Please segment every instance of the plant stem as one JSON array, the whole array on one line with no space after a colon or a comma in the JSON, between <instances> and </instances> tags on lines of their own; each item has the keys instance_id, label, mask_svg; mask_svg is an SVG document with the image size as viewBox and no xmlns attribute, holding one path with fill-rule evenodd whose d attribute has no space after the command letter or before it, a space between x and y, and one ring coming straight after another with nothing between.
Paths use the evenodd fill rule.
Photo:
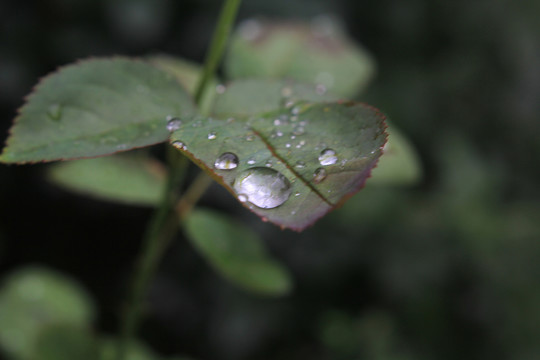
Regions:
<instances>
[{"instance_id":1,"label":"plant stem","mask_svg":"<svg viewBox=\"0 0 540 360\"><path fill-rule=\"evenodd\" d=\"M167 247L170 243L179 227L179 222L175 207L175 203L182 217L189 213L196 202L208 187L212 180L204 174L198 176L183 198L179 201L179 190L184 181L186 171L189 164L188 160L172 146L168 145L168 153L169 173L165 190L160 204L150 221L142 243L142 248L132 282L129 296L122 320L120 338L116 356L116 360L126 360L129 345L135 336L140 322L144 299L148 286ZM195 94L195 103L200 106L201 99L210 79L214 77L217 67L221 60L241 0L225 0L210 46L205 62L204 69Z\"/></svg>"},{"instance_id":2,"label":"plant stem","mask_svg":"<svg viewBox=\"0 0 540 360\"><path fill-rule=\"evenodd\" d=\"M217 68L221 60L233 25L235 20L237 11L240 4L241 0L226 0L222 8L219 20L212 38L209 49L206 56L203 74L198 84L195 94L195 100L197 104L200 104L201 99L207 85L210 80L214 75Z\"/></svg>"}]
</instances>

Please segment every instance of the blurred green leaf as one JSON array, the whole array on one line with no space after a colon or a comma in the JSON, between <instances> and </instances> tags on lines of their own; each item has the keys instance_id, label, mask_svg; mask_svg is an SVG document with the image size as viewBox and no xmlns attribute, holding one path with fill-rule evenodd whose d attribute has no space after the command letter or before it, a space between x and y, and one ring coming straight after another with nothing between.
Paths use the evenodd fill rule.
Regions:
<instances>
[{"instance_id":1,"label":"blurred green leaf","mask_svg":"<svg viewBox=\"0 0 540 360\"><path fill-rule=\"evenodd\" d=\"M182 123L170 138L171 142L238 198L248 208L259 216L284 228L302 230L342 203L361 188L381 154L381 149L386 140L384 116L375 109L365 105L351 102L309 102L301 100L317 99L322 100L326 98L315 93L314 86L304 85L281 81L247 80L231 84L216 100L212 118L182 118Z\"/></svg>"},{"instance_id":2,"label":"blurred green leaf","mask_svg":"<svg viewBox=\"0 0 540 360\"><path fill-rule=\"evenodd\" d=\"M132 341L127 352L126 360L193 360L193 359L181 356L177 356L164 358L158 355L147 345L139 341ZM110 337L106 337L101 340L100 349L100 360L116 360L117 344L117 339Z\"/></svg>"},{"instance_id":3,"label":"blurred green leaf","mask_svg":"<svg viewBox=\"0 0 540 360\"><path fill-rule=\"evenodd\" d=\"M228 216L208 210L197 209L188 216L185 223L185 230L188 238L203 257L221 273L228 280L250 291L266 295L283 295L288 293L292 286L292 281L288 272L283 266L268 256L257 233L252 231Z\"/></svg>"},{"instance_id":4,"label":"blurred green leaf","mask_svg":"<svg viewBox=\"0 0 540 360\"><path fill-rule=\"evenodd\" d=\"M155 55L148 58L148 61L155 66L175 76L180 84L181 84L187 89L190 94L194 94L199 83L199 79L202 73L202 67L198 64L179 58L167 55ZM214 98L216 94L216 87L218 83L216 79L209 80L209 82L204 92L199 108L203 114L207 114L209 111Z\"/></svg>"},{"instance_id":5,"label":"blurred green leaf","mask_svg":"<svg viewBox=\"0 0 540 360\"><path fill-rule=\"evenodd\" d=\"M94 307L88 295L78 284L62 275L50 270L38 267L29 267L17 271L5 278L0 293L0 346L9 354L17 358L28 358L31 354L32 349L41 330L53 324L63 324L78 327L88 326L94 318Z\"/></svg>"},{"instance_id":6,"label":"blurred green leaf","mask_svg":"<svg viewBox=\"0 0 540 360\"><path fill-rule=\"evenodd\" d=\"M33 348L33 352L30 360L96 360L99 358L99 353L97 341L87 329L77 327L61 325L46 327L41 331Z\"/></svg>"},{"instance_id":7,"label":"blurred green leaf","mask_svg":"<svg viewBox=\"0 0 540 360\"><path fill-rule=\"evenodd\" d=\"M372 170L372 174L368 184L372 185L410 185L419 181L422 175L421 165L417 154L409 140L393 125L389 125L387 129L388 136L388 140L383 149L383 153L376 167Z\"/></svg>"},{"instance_id":8,"label":"blurred green leaf","mask_svg":"<svg viewBox=\"0 0 540 360\"><path fill-rule=\"evenodd\" d=\"M277 78L288 77L299 80L319 84L321 91L327 89L334 93L347 98L355 95L364 89L375 73L375 64L371 56L364 49L350 41L336 21L328 17L321 17L316 19L310 24L299 22L277 22L263 21L251 19L243 22L239 27L232 39L228 54L225 60L225 70L228 77L232 79L251 77L270 77Z\"/></svg>"},{"instance_id":9,"label":"blurred green leaf","mask_svg":"<svg viewBox=\"0 0 540 360\"><path fill-rule=\"evenodd\" d=\"M51 181L70 190L103 199L130 204L143 205L155 205L160 201L165 183L166 170L159 162L145 155L128 153L124 154L92 159L77 160L56 164L50 167L48 175Z\"/></svg>"},{"instance_id":10,"label":"blurred green leaf","mask_svg":"<svg viewBox=\"0 0 540 360\"><path fill-rule=\"evenodd\" d=\"M101 156L158 143L165 141L169 135L166 126L168 117L176 117L195 113L195 108L188 94L173 76L144 62L122 58L89 60L67 66L43 79L28 98L13 126L0 160L7 163L19 163Z\"/></svg>"}]
</instances>

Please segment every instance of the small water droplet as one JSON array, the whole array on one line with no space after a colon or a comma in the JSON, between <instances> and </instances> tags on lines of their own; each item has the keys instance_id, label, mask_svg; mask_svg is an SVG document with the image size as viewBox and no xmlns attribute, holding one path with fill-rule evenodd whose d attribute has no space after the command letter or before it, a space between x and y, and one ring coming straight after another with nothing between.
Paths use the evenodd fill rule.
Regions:
<instances>
[{"instance_id":1,"label":"small water droplet","mask_svg":"<svg viewBox=\"0 0 540 360\"><path fill-rule=\"evenodd\" d=\"M243 203L247 201L248 199L247 195L243 194L239 194L237 198L238 198L239 201Z\"/></svg>"},{"instance_id":2,"label":"small water droplet","mask_svg":"<svg viewBox=\"0 0 540 360\"><path fill-rule=\"evenodd\" d=\"M301 195L301 193L297 191L298 192L295 192L294 196L297 197Z\"/></svg>"},{"instance_id":3,"label":"small water droplet","mask_svg":"<svg viewBox=\"0 0 540 360\"><path fill-rule=\"evenodd\" d=\"M295 126L293 130L293 134L298 136L303 134L305 133L305 129L303 125L299 124L300 125Z\"/></svg>"},{"instance_id":4,"label":"small water droplet","mask_svg":"<svg viewBox=\"0 0 540 360\"><path fill-rule=\"evenodd\" d=\"M296 135L291 135L290 139L292 140L296 139Z\"/></svg>"},{"instance_id":5,"label":"small water droplet","mask_svg":"<svg viewBox=\"0 0 540 360\"><path fill-rule=\"evenodd\" d=\"M295 106L291 109L291 113L294 115L298 115L300 113L301 107L299 106Z\"/></svg>"},{"instance_id":6,"label":"small water droplet","mask_svg":"<svg viewBox=\"0 0 540 360\"><path fill-rule=\"evenodd\" d=\"M291 144L290 143L286 143L285 147L288 148L292 147L291 146Z\"/></svg>"},{"instance_id":7,"label":"small water droplet","mask_svg":"<svg viewBox=\"0 0 540 360\"><path fill-rule=\"evenodd\" d=\"M324 95L327 91L327 89L325 85L321 84L317 84L316 87L315 92L319 95Z\"/></svg>"},{"instance_id":8,"label":"small water droplet","mask_svg":"<svg viewBox=\"0 0 540 360\"><path fill-rule=\"evenodd\" d=\"M275 119L273 122L274 126L280 126L281 124L281 120L279 119Z\"/></svg>"},{"instance_id":9,"label":"small water droplet","mask_svg":"<svg viewBox=\"0 0 540 360\"><path fill-rule=\"evenodd\" d=\"M226 91L226 87L224 85L220 84L216 86L216 93L218 94L222 94Z\"/></svg>"},{"instance_id":10,"label":"small water droplet","mask_svg":"<svg viewBox=\"0 0 540 360\"><path fill-rule=\"evenodd\" d=\"M172 132L177 130L181 127L182 123L182 122L180 119L176 118L172 118L167 122L167 126L166 127L169 132Z\"/></svg>"},{"instance_id":11,"label":"small water droplet","mask_svg":"<svg viewBox=\"0 0 540 360\"><path fill-rule=\"evenodd\" d=\"M250 134L251 135L247 135L245 139L246 139L246 141L250 142L254 140L255 139L254 135Z\"/></svg>"},{"instance_id":12,"label":"small water droplet","mask_svg":"<svg viewBox=\"0 0 540 360\"><path fill-rule=\"evenodd\" d=\"M226 152L219 156L216 160L214 164L214 168L221 170L231 170L237 167L239 162L238 158L235 154L228 152Z\"/></svg>"},{"instance_id":13,"label":"small water droplet","mask_svg":"<svg viewBox=\"0 0 540 360\"><path fill-rule=\"evenodd\" d=\"M256 163L256 160L254 158L250 158L247 160L247 164L250 165L252 165Z\"/></svg>"},{"instance_id":14,"label":"small water droplet","mask_svg":"<svg viewBox=\"0 0 540 360\"><path fill-rule=\"evenodd\" d=\"M281 91L281 95L284 97L290 97L292 94L292 89L288 87L283 87Z\"/></svg>"},{"instance_id":15,"label":"small water droplet","mask_svg":"<svg viewBox=\"0 0 540 360\"><path fill-rule=\"evenodd\" d=\"M175 148L182 150L186 150L187 148L185 144L181 141L177 140L178 141L173 141L172 144Z\"/></svg>"},{"instance_id":16,"label":"small water droplet","mask_svg":"<svg viewBox=\"0 0 540 360\"><path fill-rule=\"evenodd\" d=\"M304 161L297 161L295 167L298 168L305 168L306 165Z\"/></svg>"},{"instance_id":17,"label":"small water droplet","mask_svg":"<svg viewBox=\"0 0 540 360\"><path fill-rule=\"evenodd\" d=\"M318 158L320 164L324 166L333 165L338 161L338 158L335 151L332 149L327 148L323 150Z\"/></svg>"},{"instance_id":18,"label":"small water droplet","mask_svg":"<svg viewBox=\"0 0 540 360\"><path fill-rule=\"evenodd\" d=\"M209 140L213 140L216 139L217 135L216 132L210 132L207 136L207 137Z\"/></svg>"},{"instance_id":19,"label":"small water droplet","mask_svg":"<svg viewBox=\"0 0 540 360\"><path fill-rule=\"evenodd\" d=\"M59 104L53 104L51 105L50 105L47 112L47 116L52 120L54 121L58 121L61 120L62 114L62 106Z\"/></svg>"},{"instance_id":20,"label":"small water droplet","mask_svg":"<svg viewBox=\"0 0 540 360\"><path fill-rule=\"evenodd\" d=\"M271 160L267 160L269 161L266 161L265 166L268 167L272 167L272 165L273 165Z\"/></svg>"},{"instance_id":21,"label":"small water droplet","mask_svg":"<svg viewBox=\"0 0 540 360\"><path fill-rule=\"evenodd\" d=\"M246 196L248 201L258 207L266 209L274 208L279 206L286 202L290 196L291 192L291 185L288 179L282 174L275 170L262 167L256 167L244 171L236 178L233 184L234 189L238 194L242 194Z\"/></svg>"},{"instance_id":22,"label":"small water droplet","mask_svg":"<svg viewBox=\"0 0 540 360\"><path fill-rule=\"evenodd\" d=\"M319 169L316 169L313 175L313 181L315 184L319 184L320 183L325 179L327 175L326 170L322 168L317 168Z\"/></svg>"}]
</instances>

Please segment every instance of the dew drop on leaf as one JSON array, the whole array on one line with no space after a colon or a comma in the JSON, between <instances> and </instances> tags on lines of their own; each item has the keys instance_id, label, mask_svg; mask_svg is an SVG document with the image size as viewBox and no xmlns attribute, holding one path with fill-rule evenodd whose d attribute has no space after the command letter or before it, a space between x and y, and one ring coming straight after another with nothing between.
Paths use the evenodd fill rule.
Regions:
<instances>
[{"instance_id":1,"label":"dew drop on leaf","mask_svg":"<svg viewBox=\"0 0 540 360\"><path fill-rule=\"evenodd\" d=\"M51 105L50 105L47 112L47 116L52 120L54 121L58 121L61 119L62 115L62 106L59 104L53 104Z\"/></svg>"},{"instance_id":2,"label":"dew drop on leaf","mask_svg":"<svg viewBox=\"0 0 540 360\"><path fill-rule=\"evenodd\" d=\"M219 156L216 160L214 164L214 168L221 170L231 170L237 167L239 162L238 158L235 154L228 152L226 152Z\"/></svg>"},{"instance_id":3,"label":"dew drop on leaf","mask_svg":"<svg viewBox=\"0 0 540 360\"><path fill-rule=\"evenodd\" d=\"M187 148L185 144L181 141L175 141L171 143L173 144L172 145L176 148L182 150L186 150Z\"/></svg>"},{"instance_id":4,"label":"dew drop on leaf","mask_svg":"<svg viewBox=\"0 0 540 360\"><path fill-rule=\"evenodd\" d=\"M181 120L177 118L172 118L167 122L167 126L166 127L169 132L172 132L178 130L182 124Z\"/></svg>"},{"instance_id":5,"label":"dew drop on leaf","mask_svg":"<svg viewBox=\"0 0 540 360\"><path fill-rule=\"evenodd\" d=\"M217 135L216 132L210 132L207 136L207 137L209 140L213 140L216 139Z\"/></svg>"},{"instance_id":6,"label":"dew drop on leaf","mask_svg":"<svg viewBox=\"0 0 540 360\"><path fill-rule=\"evenodd\" d=\"M320 183L325 179L327 175L326 170L322 168L317 168L319 169L316 169L313 175L313 181L315 184L319 184Z\"/></svg>"},{"instance_id":7,"label":"dew drop on leaf","mask_svg":"<svg viewBox=\"0 0 540 360\"><path fill-rule=\"evenodd\" d=\"M332 149L327 148L323 150L318 158L319 161L321 165L325 166L337 164L338 158L335 151Z\"/></svg>"},{"instance_id":8,"label":"dew drop on leaf","mask_svg":"<svg viewBox=\"0 0 540 360\"><path fill-rule=\"evenodd\" d=\"M288 179L282 174L276 170L262 167L256 167L243 171L235 180L233 186L235 191L239 194L246 196L249 202L260 208L268 209L277 207L283 204L289 199L291 192L291 185Z\"/></svg>"},{"instance_id":9,"label":"dew drop on leaf","mask_svg":"<svg viewBox=\"0 0 540 360\"><path fill-rule=\"evenodd\" d=\"M297 161L295 167L300 169L301 168L305 168L306 165L304 161Z\"/></svg>"}]
</instances>

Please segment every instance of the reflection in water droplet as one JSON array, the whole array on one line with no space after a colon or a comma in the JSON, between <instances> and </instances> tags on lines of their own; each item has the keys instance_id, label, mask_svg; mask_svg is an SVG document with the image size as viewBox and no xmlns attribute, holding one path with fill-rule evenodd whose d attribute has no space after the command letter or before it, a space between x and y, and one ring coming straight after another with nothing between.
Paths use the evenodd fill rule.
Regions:
<instances>
[{"instance_id":1,"label":"reflection in water droplet","mask_svg":"<svg viewBox=\"0 0 540 360\"><path fill-rule=\"evenodd\" d=\"M187 148L185 144L181 141L177 141L179 140L172 142L172 145L176 148L182 150L186 150Z\"/></svg>"},{"instance_id":2,"label":"reflection in water droplet","mask_svg":"<svg viewBox=\"0 0 540 360\"><path fill-rule=\"evenodd\" d=\"M181 120L177 118L172 118L167 122L167 126L166 127L169 132L172 132L178 130L182 124Z\"/></svg>"},{"instance_id":3,"label":"reflection in water droplet","mask_svg":"<svg viewBox=\"0 0 540 360\"><path fill-rule=\"evenodd\" d=\"M273 161L269 160L267 162L266 160L265 166L268 167L272 167L272 162Z\"/></svg>"},{"instance_id":4,"label":"reflection in water droplet","mask_svg":"<svg viewBox=\"0 0 540 360\"><path fill-rule=\"evenodd\" d=\"M338 160L338 158L335 151L332 149L327 148L323 150L318 158L319 161L321 165L326 166L335 164Z\"/></svg>"},{"instance_id":5,"label":"reflection in water droplet","mask_svg":"<svg viewBox=\"0 0 540 360\"><path fill-rule=\"evenodd\" d=\"M231 170L237 167L238 165L238 158L235 154L228 152L226 152L219 156L216 160L214 164L214 168L221 170Z\"/></svg>"},{"instance_id":6,"label":"reflection in water droplet","mask_svg":"<svg viewBox=\"0 0 540 360\"><path fill-rule=\"evenodd\" d=\"M316 169L313 175L313 181L315 184L319 184L320 183L325 179L327 175L326 170L322 168L317 168L319 169Z\"/></svg>"},{"instance_id":7,"label":"reflection in water droplet","mask_svg":"<svg viewBox=\"0 0 540 360\"><path fill-rule=\"evenodd\" d=\"M298 168L305 168L306 165L304 161L297 161L295 167Z\"/></svg>"},{"instance_id":8,"label":"reflection in water droplet","mask_svg":"<svg viewBox=\"0 0 540 360\"><path fill-rule=\"evenodd\" d=\"M250 165L251 165L255 164L256 160L254 158L250 158L247 160L247 164Z\"/></svg>"},{"instance_id":9,"label":"reflection in water droplet","mask_svg":"<svg viewBox=\"0 0 540 360\"><path fill-rule=\"evenodd\" d=\"M58 121L61 120L62 114L62 106L59 104L53 104L51 105L50 105L47 112L47 116L52 120L54 121Z\"/></svg>"},{"instance_id":10,"label":"reflection in water droplet","mask_svg":"<svg viewBox=\"0 0 540 360\"><path fill-rule=\"evenodd\" d=\"M217 135L216 132L210 132L207 136L207 137L209 140L213 140L216 139Z\"/></svg>"},{"instance_id":11,"label":"reflection in water droplet","mask_svg":"<svg viewBox=\"0 0 540 360\"><path fill-rule=\"evenodd\" d=\"M286 202L290 196L291 192L291 185L288 179L282 174L275 170L262 167L256 167L243 171L235 180L233 186L237 193L247 196L247 201L258 207L266 209L274 208L279 206Z\"/></svg>"}]
</instances>

